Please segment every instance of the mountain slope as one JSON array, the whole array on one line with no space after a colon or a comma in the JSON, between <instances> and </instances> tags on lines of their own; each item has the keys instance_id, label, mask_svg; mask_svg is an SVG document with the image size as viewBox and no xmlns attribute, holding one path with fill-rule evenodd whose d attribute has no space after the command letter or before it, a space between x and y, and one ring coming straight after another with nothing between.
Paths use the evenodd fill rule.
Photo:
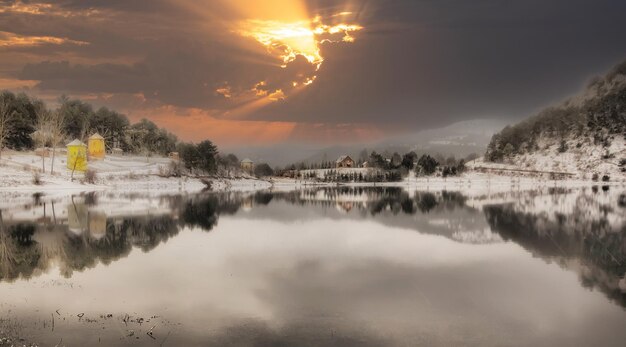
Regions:
<instances>
[{"instance_id":1,"label":"mountain slope","mask_svg":"<svg viewBox=\"0 0 626 347\"><path fill-rule=\"evenodd\" d=\"M536 115L514 126L508 126L493 136L485 155L485 162L510 164L521 169L544 171L573 172L580 178L591 178L595 175L621 178L625 176L626 149L625 145L626 131L626 61L617 66L604 77L595 78L581 95L572 98L558 106L548 108Z\"/></svg>"}]
</instances>

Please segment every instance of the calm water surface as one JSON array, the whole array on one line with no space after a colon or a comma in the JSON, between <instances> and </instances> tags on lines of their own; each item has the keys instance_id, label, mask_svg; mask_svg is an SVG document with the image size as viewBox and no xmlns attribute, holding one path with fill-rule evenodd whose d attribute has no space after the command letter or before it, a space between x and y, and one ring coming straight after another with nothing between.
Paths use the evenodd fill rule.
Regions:
<instances>
[{"instance_id":1,"label":"calm water surface","mask_svg":"<svg viewBox=\"0 0 626 347\"><path fill-rule=\"evenodd\" d=\"M470 196L452 192L411 192L396 188L361 189L351 188L279 192L208 194L154 198L105 194L89 194L57 199L36 196L31 200L2 204L0 238L0 337L19 338L45 346L431 346L623 346L626 339L626 199L624 191L614 187L522 193L516 192Z\"/></svg>"}]
</instances>

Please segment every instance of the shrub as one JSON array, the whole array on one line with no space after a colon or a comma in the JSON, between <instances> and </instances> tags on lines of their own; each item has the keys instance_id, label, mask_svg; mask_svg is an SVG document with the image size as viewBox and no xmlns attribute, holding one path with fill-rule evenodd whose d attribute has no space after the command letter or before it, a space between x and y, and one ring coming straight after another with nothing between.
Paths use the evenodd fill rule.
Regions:
<instances>
[{"instance_id":1,"label":"shrub","mask_svg":"<svg viewBox=\"0 0 626 347\"><path fill-rule=\"evenodd\" d=\"M610 176L606 175L603 175L602 180L603 182L607 182L610 181Z\"/></svg>"},{"instance_id":2,"label":"shrub","mask_svg":"<svg viewBox=\"0 0 626 347\"><path fill-rule=\"evenodd\" d=\"M567 151L568 150L568 146L566 141L565 140L561 140L558 150L559 153L563 153Z\"/></svg>"},{"instance_id":3,"label":"shrub","mask_svg":"<svg viewBox=\"0 0 626 347\"><path fill-rule=\"evenodd\" d=\"M33 172L32 183L35 185L41 185L43 183L41 179L41 175L37 171Z\"/></svg>"},{"instance_id":4,"label":"shrub","mask_svg":"<svg viewBox=\"0 0 626 347\"><path fill-rule=\"evenodd\" d=\"M264 177L271 176L274 174L274 170L267 164L266 163L262 163L258 165L257 165L254 170L254 174L258 177ZM307 177L312 178L312 175Z\"/></svg>"},{"instance_id":5,"label":"shrub","mask_svg":"<svg viewBox=\"0 0 626 347\"><path fill-rule=\"evenodd\" d=\"M595 172L592 176L592 181L598 181L599 177L600 176L596 173Z\"/></svg>"},{"instance_id":6,"label":"shrub","mask_svg":"<svg viewBox=\"0 0 626 347\"><path fill-rule=\"evenodd\" d=\"M167 167L162 167L164 166L159 167L159 175L162 177L167 177L165 178L174 177L181 177L182 175L183 169L182 164L178 161L171 161L168 165Z\"/></svg>"},{"instance_id":7,"label":"shrub","mask_svg":"<svg viewBox=\"0 0 626 347\"><path fill-rule=\"evenodd\" d=\"M95 184L97 179L97 175L95 170L94 170L89 169L85 171L84 178L84 182L90 184Z\"/></svg>"}]
</instances>

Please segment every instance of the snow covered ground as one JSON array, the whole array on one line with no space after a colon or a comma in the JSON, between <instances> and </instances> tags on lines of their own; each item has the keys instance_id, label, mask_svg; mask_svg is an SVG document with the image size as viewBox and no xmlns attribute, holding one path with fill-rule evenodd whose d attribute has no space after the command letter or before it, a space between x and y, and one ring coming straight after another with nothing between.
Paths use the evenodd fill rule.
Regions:
<instances>
[{"instance_id":1,"label":"snow covered ground","mask_svg":"<svg viewBox=\"0 0 626 347\"><path fill-rule=\"evenodd\" d=\"M583 180L590 181L595 173L600 178L607 174L613 181L626 182L626 174L622 172L619 163L621 159L626 159L626 142L623 137L616 136L611 142L610 146L605 148L599 145L593 145L590 139L571 138L566 141L567 149L564 153L559 153L560 142L545 138L537 140L540 150L534 152L516 156L505 163L496 163L486 162L481 158L468 163L467 166L471 168L489 168L498 169L569 173L573 177Z\"/></svg>"},{"instance_id":2,"label":"snow covered ground","mask_svg":"<svg viewBox=\"0 0 626 347\"><path fill-rule=\"evenodd\" d=\"M75 173L73 181L71 177L71 171L66 168L64 156L56 156L54 167L54 174L50 174L51 158L45 158L46 173L39 173L41 184L37 185L32 182L36 172L41 172L41 158L30 152L3 152L0 162L0 200L14 202L21 197L29 198L35 193L45 193L46 197L63 196L76 193L94 191L108 191L129 194L158 195L195 193L207 188L199 179L185 177L181 178L166 177L162 175L171 163L167 158L133 156L109 157L103 160L89 163L89 168L95 171L97 176L94 184L85 183L83 173ZM337 186L392 186L401 187L409 191L436 191L445 190L462 192L471 196L489 195L500 192L522 191L555 188L589 187L594 184L606 184L592 182L588 179L577 178L562 180L555 180L519 175L497 175L470 171L458 177L419 177L411 176L401 182L379 183L325 183L314 180L307 180L283 178L274 178L263 180L249 178L227 179L212 179L212 189L216 191L232 190L241 191L250 191L266 189L281 190L303 189L324 186L328 187ZM626 177L614 175L608 184L626 186Z\"/></svg>"},{"instance_id":3,"label":"snow covered ground","mask_svg":"<svg viewBox=\"0 0 626 347\"><path fill-rule=\"evenodd\" d=\"M98 191L107 190L121 192L143 193L153 195L179 193L190 193L202 191L207 186L197 179L185 177L181 178L164 177L172 160L167 158L157 157L127 156L109 156L103 160L89 162L88 168L96 172L96 178L93 184L85 182L84 173L75 172L72 178L72 171L67 169L64 155L57 155L54 161L54 172L50 174L52 158L45 158L42 167L42 158L31 152L18 152L4 151L0 160L0 197L29 194L36 192L44 192L48 195L65 195L69 192ZM266 188L270 186L268 182L252 179L241 179L235 180L217 179L212 182L212 190L246 190ZM35 176L39 177L41 184L35 184L34 180ZM45 168L45 173L40 172Z\"/></svg>"}]
</instances>

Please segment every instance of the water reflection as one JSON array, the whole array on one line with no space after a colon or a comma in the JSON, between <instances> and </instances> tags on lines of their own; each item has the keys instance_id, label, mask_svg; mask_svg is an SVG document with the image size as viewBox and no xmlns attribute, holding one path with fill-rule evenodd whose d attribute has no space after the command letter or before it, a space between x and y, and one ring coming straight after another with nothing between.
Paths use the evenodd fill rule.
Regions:
<instances>
[{"instance_id":1,"label":"water reflection","mask_svg":"<svg viewBox=\"0 0 626 347\"><path fill-rule=\"evenodd\" d=\"M68 200L42 202L40 196L36 196L31 204L1 211L0 236L0 280L7 281L35 276L49 270L52 264L58 264L63 276L70 277L74 271L83 271L100 263L107 264L127 256L134 247L148 252L177 234L185 227L209 231L217 225L220 215L234 215L240 212L240 218L294 220L323 218L358 219L368 218L380 223L447 237L459 242L482 243L513 241L540 257L578 273L584 286L600 290L626 308L626 284L623 278L626 268L626 225L623 193L593 189L580 191L562 189L543 192L482 196L469 198L457 192L409 192L400 188L358 188L344 187L285 192L230 193L198 195L193 197L167 196L158 198L114 197L92 193L72 197Z\"/></svg>"},{"instance_id":2,"label":"water reflection","mask_svg":"<svg viewBox=\"0 0 626 347\"><path fill-rule=\"evenodd\" d=\"M119 325L126 313L167 311L168 317L185 323L186 334L169 337L171 345L236 346L281 345L372 346L395 345L581 345L580 336L560 333L573 324L599 333L586 335L588 344L607 342L607 337L625 330L621 320L626 302L626 211L624 193L616 189L557 190L473 195L450 192L409 191L398 188L350 188L342 187L283 192L232 193L153 197L88 194L56 199L36 196L26 204L3 207L0 213L0 291L6 299L25 310L24 300L47 316L63 305L61 312L91 310L86 317L113 314ZM55 272L85 287L83 292L41 289L24 280L53 277ZM101 326L88 327L86 318L76 323L87 332L73 336L75 345L89 345ZM575 320L562 320L564 308L575 302L575 309L590 313ZM111 345L129 343L127 330L121 338L114 332L106 337ZM619 312L599 308L594 296L584 296L579 292L602 293L617 307L598 294L598 300ZM94 290L102 305L73 296L90 298ZM138 344L154 344L144 333Z\"/></svg>"},{"instance_id":3,"label":"water reflection","mask_svg":"<svg viewBox=\"0 0 626 347\"><path fill-rule=\"evenodd\" d=\"M511 240L528 250L534 255L542 258L549 262L555 262L565 269L577 272L581 284L585 287L599 290L621 306L626 307L626 282L624 278L626 271L626 208L619 203L623 198L623 194L609 194L606 188L602 193L594 189L590 192L556 192L547 196L530 196L518 203L485 206L484 213L492 229L500 234L504 240Z\"/></svg>"},{"instance_id":4,"label":"water reflection","mask_svg":"<svg viewBox=\"0 0 626 347\"><path fill-rule=\"evenodd\" d=\"M220 214L235 214L241 209L253 217L250 213L255 207L266 206L273 202L278 207L269 212L261 211L266 218L281 218L281 204L317 207L320 214L337 218L352 217L357 218L369 215L388 223L407 226L443 234L450 229L449 236L462 227L441 224L432 217L445 214L451 220L450 214L456 210L465 210L473 214L479 212L464 206L465 199L461 194L448 192L437 193L419 192L411 195L399 188L342 188L278 193L262 192L251 194L240 193L200 195L189 198L170 196L157 199L118 199L92 193L72 197L67 201L42 202L40 196L35 196L32 204L0 211L0 280L9 281L19 278L29 278L48 271L52 264L58 264L62 275L69 278L74 271L83 271L99 263L108 264L127 255L135 247L147 252L179 233L183 227L199 228L208 232L217 225ZM416 225L413 219L397 219L398 215L429 214L429 218ZM290 219L306 218L302 214L289 211ZM467 215L459 219L468 221ZM390 216L395 217L388 220L383 219Z\"/></svg>"}]
</instances>

